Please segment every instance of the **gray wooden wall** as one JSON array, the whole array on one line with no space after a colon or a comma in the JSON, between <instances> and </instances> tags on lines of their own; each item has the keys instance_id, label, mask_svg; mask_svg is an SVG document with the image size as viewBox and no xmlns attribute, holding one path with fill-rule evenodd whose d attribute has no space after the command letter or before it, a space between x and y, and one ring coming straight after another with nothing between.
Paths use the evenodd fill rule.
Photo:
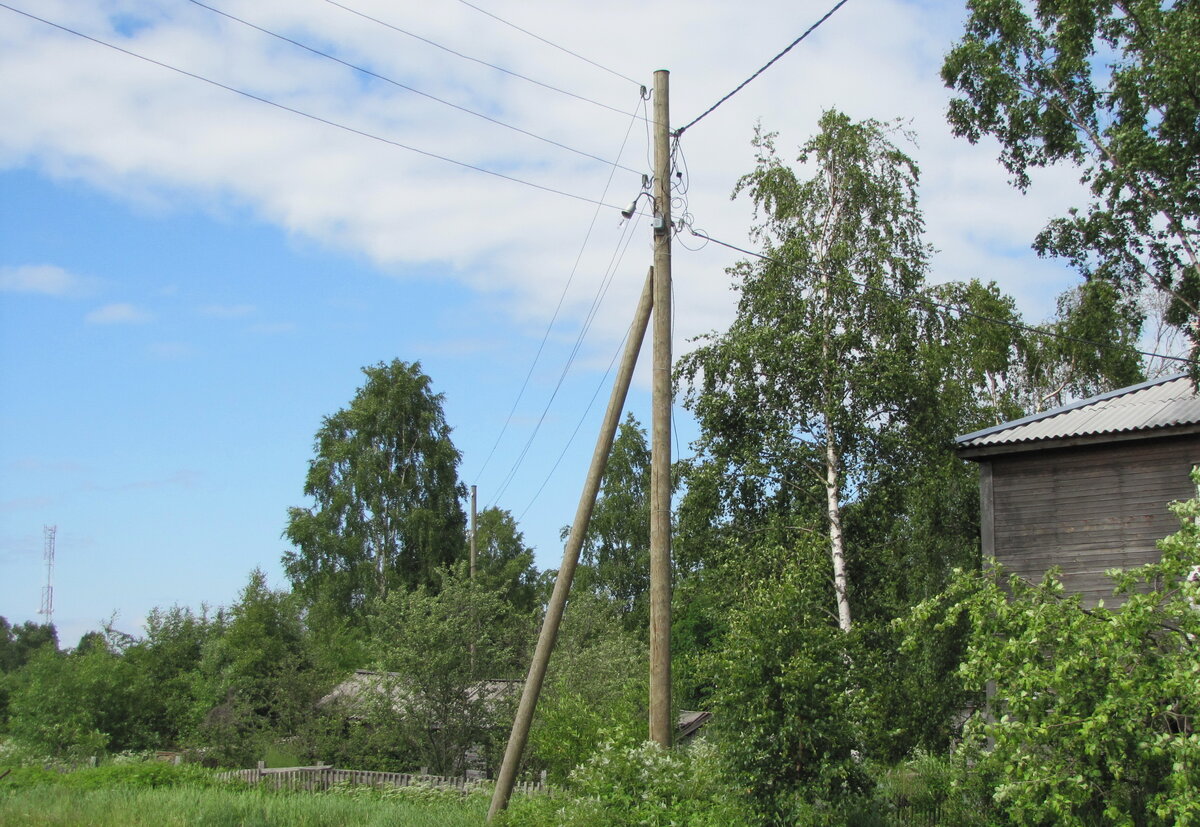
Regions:
<instances>
[{"instance_id":1,"label":"gray wooden wall","mask_svg":"<svg viewBox=\"0 0 1200 827\"><path fill-rule=\"evenodd\" d=\"M1133 567L1158 559L1156 541L1178 530L1178 521L1167 509L1168 502L1191 498L1196 492L1189 475L1193 466L1200 464L1200 435L1182 436L995 456L981 462L981 489L983 552L995 556L1007 571L1037 583L1053 564L1062 568L1065 588L1084 594L1084 605L1094 606L1098 598L1114 606L1111 583L1103 572L1114 567Z\"/></svg>"}]
</instances>

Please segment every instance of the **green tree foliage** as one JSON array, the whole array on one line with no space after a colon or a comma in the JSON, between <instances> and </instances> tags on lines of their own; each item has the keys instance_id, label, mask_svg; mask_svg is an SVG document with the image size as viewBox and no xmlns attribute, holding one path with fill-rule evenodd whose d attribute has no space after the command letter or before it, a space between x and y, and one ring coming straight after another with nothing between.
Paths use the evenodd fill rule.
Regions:
<instances>
[{"instance_id":1,"label":"green tree foliage","mask_svg":"<svg viewBox=\"0 0 1200 827\"><path fill-rule=\"evenodd\" d=\"M1113 284L1128 303L1146 281L1172 298L1166 320L1186 330L1195 348L1200 342L1200 183L1195 160L1200 154L1200 7L1190 2L1162 3L1152 0L1034 0L971 0L964 38L948 53L941 73L947 85L958 93L947 114L955 133L975 143L987 134L1000 141L1000 158L1020 190L1030 186L1030 168L1065 162L1079 167L1093 199L1085 208L1053 220L1034 242L1040 253L1066 257L1088 278Z\"/></svg>"},{"instance_id":2,"label":"green tree foliage","mask_svg":"<svg viewBox=\"0 0 1200 827\"><path fill-rule=\"evenodd\" d=\"M14 625L0 615L0 672L15 672L29 660L35 652L45 646L53 646L57 648L58 642L56 628L51 624L39 624L28 621L18 625Z\"/></svg>"},{"instance_id":3,"label":"green tree foliage","mask_svg":"<svg viewBox=\"0 0 1200 827\"><path fill-rule=\"evenodd\" d=\"M687 487L676 518L681 580L676 591L685 700L711 705L730 740L726 748L762 807L782 819L803 796L832 797L865 781L853 756L894 761L916 747L943 748L952 733L951 718L965 700L954 675L965 629L955 627L928 638L920 651L900 653L901 634L892 623L915 603L941 591L955 566L974 568L978 561L978 495L975 471L953 455L953 438L1015 412L1016 396L985 380L1005 381L1021 358L1013 327L983 322L1015 311L993 286L973 284L931 289L924 284L926 253L916 195L916 169L879 122L855 123L829 112L800 155L813 176L805 181L783 165L767 137L758 137L759 167L741 183L757 203L765 260L734 267L739 313L725 334L707 336L677 372L701 427L697 457L682 467ZM846 585L838 588L836 559L839 538ZM964 313L943 313L934 302L960 307Z\"/></svg>"},{"instance_id":4,"label":"green tree foliage","mask_svg":"<svg viewBox=\"0 0 1200 827\"><path fill-rule=\"evenodd\" d=\"M452 443L442 407L443 395L432 392L432 382L417 364L397 360L362 369L367 379L347 408L325 418L315 440L315 456L310 462L304 492L315 500L314 508L291 508L285 535L297 548L284 557L284 565L296 591L313 600L323 595L346 615L361 618L370 599L386 597L394 588L407 589L434 582L434 572L462 554L465 517L460 501L466 492L456 476L460 455Z\"/></svg>"},{"instance_id":5,"label":"green tree foliage","mask_svg":"<svg viewBox=\"0 0 1200 827\"><path fill-rule=\"evenodd\" d=\"M1162 560L1136 569L1112 572L1116 594L1126 602L1119 608L1083 608L1077 595L1067 594L1053 571L1037 586L994 570L986 576L963 574L944 595L917 608L916 616L968 617L972 626L969 655L962 667L962 678L975 688L992 681L989 714L978 713L968 727L966 743L959 756L959 785L986 788L981 799L994 802L993 819L1022 824L1186 824L1200 820L1200 741L1194 729L1200 710L1196 692L1196 642L1200 637L1200 585L1192 578L1200 562L1200 499L1174 505L1182 530L1161 542Z\"/></svg>"},{"instance_id":6,"label":"green tree foliage","mask_svg":"<svg viewBox=\"0 0 1200 827\"><path fill-rule=\"evenodd\" d=\"M200 700L204 713L197 738L221 763L238 765L253 760L266 740L278 734L291 735L316 699L317 677L306 648L300 616L300 604L294 595L269 589L264 572L254 569L238 600L228 611L228 624L221 635L205 645L201 665L205 685Z\"/></svg>"},{"instance_id":7,"label":"green tree foliage","mask_svg":"<svg viewBox=\"0 0 1200 827\"><path fill-rule=\"evenodd\" d=\"M538 573L534 563L534 551L526 545L523 534L509 511L494 507L485 509L477 515L477 562L478 576L486 589L498 591L513 608L523 612L532 612L538 607Z\"/></svg>"},{"instance_id":8,"label":"green tree foliage","mask_svg":"<svg viewBox=\"0 0 1200 827\"><path fill-rule=\"evenodd\" d=\"M40 647L21 672L11 698L10 732L18 741L43 754L54 758L79 759L103 754L107 750L145 749L150 742L139 714L139 683L136 672L119 651L119 635L97 634L88 638L89 644L67 654L49 646Z\"/></svg>"},{"instance_id":9,"label":"green tree foliage","mask_svg":"<svg viewBox=\"0 0 1200 827\"><path fill-rule=\"evenodd\" d=\"M788 816L801 801L813 798L828 800L864 789L869 781L853 753L861 746L855 706L858 702L847 658L851 643L830 617L827 576L823 576L824 544L812 540L775 550L769 571L762 571L769 555L761 550L756 559L757 575L744 581L730 611L728 630L705 659L715 687L711 702L721 750L733 773L768 823L789 823Z\"/></svg>"},{"instance_id":10,"label":"green tree foliage","mask_svg":"<svg viewBox=\"0 0 1200 827\"><path fill-rule=\"evenodd\" d=\"M548 670L531 732L526 768L545 770L551 783L564 783L573 769L591 759L605 741L615 739L627 745L640 744L647 736L648 648L643 635L626 627L627 617L609 597L581 588L570 600Z\"/></svg>"},{"instance_id":11,"label":"green tree foliage","mask_svg":"<svg viewBox=\"0 0 1200 827\"><path fill-rule=\"evenodd\" d=\"M829 543L836 610L843 632L851 628L850 594L842 520L847 494L862 484L874 446L891 426L892 401L905 390L917 338L916 316L909 301L922 286L929 250L922 238L923 220L917 204L917 167L891 140L891 129L876 121L857 123L831 110L821 117L820 132L800 149L799 163L811 165L813 176L803 181L779 159L771 135L756 135L757 168L741 180L736 191L750 194L758 221L751 233L763 246L765 259L739 264L732 270L740 296L737 317L726 334L702 337L703 345L681 361L680 374L689 384L687 403L701 421L705 451L721 452L725 441L758 476L772 475L771 488L802 487L808 493L807 479L816 474L824 491L825 535Z\"/></svg>"},{"instance_id":12,"label":"green tree foliage","mask_svg":"<svg viewBox=\"0 0 1200 827\"><path fill-rule=\"evenodd\" d=\"M46 646L57 648L57 632L52 624L38 624L28 621L18 625L13 625L4 617L0 615L0 732L6 727L8 718L8 704L15 673L25 665L35 652Z\"/></svg>"},{"instance_id":13,"label":"green tree foliage","mask_svg":"<svg viewBox=\"0 0 1200 827\"><path fill-rule=\"evenodd\" d=\"M631 412L618 429L582 549L583 568L579 575L581 587L591 589L613 603L625 620L625 627L646 637L649 620L648 595L649 586L650 486L650 452L645 432ZM563 529L564 539L569 529Z\"/></svg>"},{"instance_id":14,"label":"green tree foliage","mask_svg":"<svg viewBox=\"0 0 1200 827\"><path fill-rule=\"evenodd\" d=\"M1144 380L1140 356L1135 350L1139 325L1112 284L1092 280L1064 292L1059 298L1053 319L1039 324L1027 322L1016 309L1013 299L1001 293L994 283L984 284L974 280L966 283L948 283L928 288L928 297L951 310L930 319L936 326L929 335L945 344L940 353L947 364L944 372L949 381L937 389L941 409L964 414L954 418L954 427L964 434L976 423L996 424Z\"/></svg>"},{"instance_id":15,"label":"green tree foliage","mask_svg":"<svg viewBox=\"0 0 1200 827\"><path fill-rule=\"evenodd\" d=\"M201 668L205 650L216 645L226 626L226 614L220 610L210 616L206 606L198 614L189 609L176 606L166 610L156 608L150 612L145 622L146 636L125 648L123 656L133 671L138 688L138 717L155 746L162 749L179 747L192 740L206 710L202 708L205 683Z\"/></svg>"},{"instance_id":16,"label":"green tree foliage","mask_svg":"<svg viewBox=\"0 0 1200 827\"><path fill-rule=\"evenodd\" d=\"M470 579L462 565L440 571L436 589L423 585L411 591L395 591L377 603L369 619L375 664L381 674L377 691L365 698L366 710L360 736L371 740L378 731L390 732L392 758L408 761L407 766L391 768L413 770L423 766L440 775L461 775L466 766L468 750L479 747L487 753L511 726L510 702L515 701L515 680L531 636L532 618L506 602L502 593Z\"/></svg>"}]
</instances>

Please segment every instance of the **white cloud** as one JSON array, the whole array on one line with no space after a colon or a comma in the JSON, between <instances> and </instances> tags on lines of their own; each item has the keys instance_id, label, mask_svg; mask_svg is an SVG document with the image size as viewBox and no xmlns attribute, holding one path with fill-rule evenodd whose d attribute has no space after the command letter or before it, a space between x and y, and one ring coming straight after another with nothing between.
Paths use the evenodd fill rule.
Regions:
<instances>
[{"instance_id":1,"label":"white cloud","mask_svg":"<svg viewBox=\"0 0 1200 827\"><path fill-rule=\"evenodd\" d=\"M27 511L41 511L54 502L52 498L44 496L37 496L35 497L26 497L4 501L0 501L0 513Z\"/></svg>"},{"instance_id":2,"label":"white cloud","mask_svg":"<svg viewBox=\"0 0 1200 827\"><path fill-rule=\"evenodd\" d=\"M247 304L236 304L230 305L213 304L200 307L198 311L201 315L213 318L224 319L238 319L253 314L256 309L253 305Z\"/></svg>"},{"instance_id":3,"label":"white cloud","mask_svg":"<svg viewBox=\"0 0 1200 827\"><path fill-rule=\"evenodd\" d=\"M92 324L135 324L142 323L152 320L152 315L146 311L128 303L110 303L97 308L86 315L85 320Z\"/></svg>"},{"instance_id":4,"label":"white cloud","mask_svg":"<svg viewBox=\"0 0 1200 827\"><path fill-rule=\"evenodd\" d=\"M73 297L86 294L92 286L92 280L72 273L60 267L52 265L27 265L14 267L0 267L0 291L7 292L39 294L56 297Z\"/></svg>"},{"instance_id":5,"label":"white cloud","mask_svg":"<svg viewBox=\"0 0 1200 827\"><path fill-rule=\"evenodd\" d=\"M291 233L364 256L389 273L432 264L497 301L521 324L545 325L578 258L577 274L564 300L563 327L582 319L623 238L617 212L499 179L283 111L8 13L0 38L0 123L0 166L29 165L136 200L242 207ZM882 0L872 4L849 4L767 72L685 133L681 143L691 178L687 207L698 227L731 244L747 244L748 204L727 200L733 183L754 164L749 142L755 120L781 133L779 145L788 157L812 132L822 109L837 106L857 118L907 118L918 135L930 241L941 250L935 279L994 274L1033 316L1050 309L1050 297L1075 277L1057 265L1036 261L1028 250L1033 233L1078 192L1072 176L1055 174L1025 197L1009 188L992 149L952 138L943 118L947 95L938 76L940 58L959 34L961 15L936 4ZM130 36L115 31L108 13L145 13L138 0L113 0L100 9L63 0L45 0L39 14L181 69L382 138L559 190L623 207L641 187L638 175L608 168L350 70L189 4L156 11ZM673 124L687 123L748 76L824 12L824 5L765 0L752 13L722 0L652 4L615 0L596 10L550 0L531 0L506 12L512 19L649 85L654 68L671 68ZM402 82L595 155L615 159L631 119L460 59L330 5L270 0L228 0L222 9ZM637 88L501 26L458 4L395 5L381 0L354 0L354 8L479 58L630 112L639 104ZM738 255L713 244L694 254L676 245L679 338L726 324L734 307L724 270ZM649 258L645 228L629 248L595 324L592 348L607 353L623 333ZM645 123L634 121L621 163L648 172ZM649 50L639 32L669 32Z\"/></svg>"},{"instance_id":6,"label":"white cloud","mask_svg":"<svg viewBox=\"0 0 1200 827\"><path fill-rule=\"evenodd\" d=\"M173 360L187 358L197 353L194 347L186 343L178 342L157 342L150 344L148 349L150 354L157 359L166 360Z\"/></svg>"}]
</instances>

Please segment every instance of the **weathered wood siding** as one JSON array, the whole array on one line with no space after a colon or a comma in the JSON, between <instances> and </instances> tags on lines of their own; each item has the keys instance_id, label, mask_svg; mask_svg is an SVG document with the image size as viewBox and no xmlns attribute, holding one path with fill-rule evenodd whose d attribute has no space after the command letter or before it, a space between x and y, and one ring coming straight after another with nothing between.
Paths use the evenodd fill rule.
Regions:
<instances>
[{"instance_id":1,"label":"weathered wood siding","mask_svg":"<svg viewBox=\"0 0 1200 827\"><path fill-rule=\"evenodd\" d=\"M1008 571L1037 583L1052 565L1062 568L1065 588L1083 594L1085 605L1093 605L1100 599L1113 606L1111 582L1104 574L1108 568L1137 566L1158 559L1156 541L1178 529L1178 522L1166 507L1169 502L1189 498L1196 493L1189 477L1192 467L1200 463L1200 436L1192 435L991 457L982 467L983 478L991 483L982 487L985 546ZM985 500L990 486L991 506Z\"/></svg>"}]
</instances>

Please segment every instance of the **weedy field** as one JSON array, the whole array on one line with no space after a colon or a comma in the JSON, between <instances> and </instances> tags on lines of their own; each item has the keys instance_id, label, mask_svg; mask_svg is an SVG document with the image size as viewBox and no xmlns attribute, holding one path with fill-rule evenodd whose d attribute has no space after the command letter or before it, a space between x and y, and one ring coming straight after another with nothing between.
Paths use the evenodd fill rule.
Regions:
<instances>
[{"instance_id":1,"label":"weedy field","mask_svg":"<svg viewBox=\"0 0 1200 827\"><path fill-rule=\"evenodd\" d=\"M473 827L484 824L489 798L481 793L468 795L422 788L382 791L365 788L342 788L323 793L281 792L216 782L208 772L194 768L177 768L164 765L109 766L64 774L32 768L17 768L0 782L0 825L89 825L93 827L123 827L127 825L203 825L207 827L269 825L321 826L402 824L414 827Z\"/></svg>"},{"instance_id":2,"label":"weedy field","mask_svg":"<svg viewBox=\"0 0 1200 827\"><path fill-rule=\"evenodd\" d=\"M415 801L357 798L337 795L269 792L218 788L114 789L86 790L58 787L40 787L0 794L0 825L90 825L94 827L126 827L130 825L204 825L208 827L270 825L304 825L312 827L355 825L389 825L402 824L414 827L474 827L485 822L487 802L482 796L470 796L460 801Z\"/></svg>"}]
</instances>

